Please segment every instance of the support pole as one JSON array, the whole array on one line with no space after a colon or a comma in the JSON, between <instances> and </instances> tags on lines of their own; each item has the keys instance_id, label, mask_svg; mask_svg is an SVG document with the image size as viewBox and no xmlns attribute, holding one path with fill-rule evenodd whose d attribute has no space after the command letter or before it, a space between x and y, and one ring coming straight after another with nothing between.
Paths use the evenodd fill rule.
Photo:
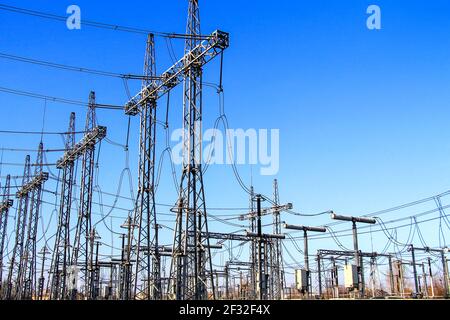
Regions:
<instances>
[{"instance_id":1,"label":"support pole","mask_svg":"<svg viewBox=\"0 0 450 320\"><path fill-rule=\"evenodd\" d=\"M12 300L20 297L20 289L17 285L22 274L23 270L23 265L21 260L23 256L24 243L26 227L29 202L29 192L23 188L16 196L19 200L19 204L17 209L15 237L15 241L10 262L9 270L6 283L7 287L6 294L6 300ZM30 161L30 157L28 154L25 159L24 174L23 172L22 186L27 185L30 181L30 170L31 166Z\"/></svg>"},{"instance_id":2,"label":"support pole","mask_svg":"<svg viewBox=\"0 0 450 320\"><path fill-rule=\"evenodd\" d=\"M49 253L47 246L44 246L41 251L40 253L42 254L42 260L40 277L38 281L38 300L43 300L44 286L45 279L44 275L46 256L46 254Z\"/></svg>"},{"instance_id":3,"label":"support pole","mask_svg":"<svg viewBox=\"0 0 450 320\"><path fill-rule=\"evenodd\" d=\"M409 251L411 252L412 258L413 272L414 282L415 288L414 297L417 297L419 293L419 285L417 275L417 269L415 255L415 250L413 245L411 244L409 247Z\"/></svg>"},{"instance_id":4,"label":"support pole","mask_svg":"<svg viewBox=\"0 0 450 320\"><path fill-rule=\"evenodd\" d=\"M394 282L394 278L392 262L392 257L389 255L388 259L390 279L390 285L391 295L394 295L395 293Z\"/></svg>"},{"instance_id":5,"label":"support pole","mask_svg":"<svg viewBox=\"0 0 450 320\"><path fill-rule=\"evenodd\" d=\"M262 244L263 241L262 236L261 212L261 203L262 197L260 194L256 195L257 211L257 224L258 246L258 269L259 285L258 298L259 300L263 300L265 295L264 284L265 280L264 278L265 276L263 270Z\"/></svg>"},{"instance_id":6,"label":"support pole","mask_svg":"<svg viewBox=\"0 0 450 320\"><path fill-rule=\"evenodd\" d=\"M430 279L431 293L432 298L436 297L435 296L434 289L434 282L432 270L431 265L431 258L429 257L427 258L428 266L428 271Z\"/></svg>"},{"instance_id":7,"label":"support pole","mask_svg":"<svg viewBox=\"0 0 450 320\"><path fill-rule=\"evenodd\" d=\"M322 299L322 286L321 269L321 257L319 253L317 256L318 278L318 282L319 292L319 298Z\"/></svg>"},{"instance_id":8,"label":"support pole","mask_svg":"<svg viewBox=\"0 0 450 320\"><path fill-rule=\"evenodd\" d=\"M311 275L309 263L309 256L308 241L308 237L307 230L305 229L303 230L304 242L304 259L306 271L307 279L307 291L306 293L309 298L311 294Z\"/></svg>"},{"instance_id":9,"label":"support pole","mask_svg":"<svg viewBox=\"0 0 450 320\"><path fill-rule=\"evenodd\" d=\"M445 251L446 250L442 250L441 253L441 258L443 267L444 293L444 298L447 299L448 299L450 295L449 290L449 283L448 268L446 260Z\"/></svg>"},{"instance_id":10,"label":"support pole","mask_svg":"<svg viewBox=\"0 0 450 320\"><path fill-rule=\"evenodd\" d=\"M424 296L428 298L429 294L428 295L428 290L427 275L425 269L425 263L423 263L421 264L422 270L423 285L423 289L422 291L424 295Z\"/></svg>"},{"instance_id":11,"label":"support pole","mask_svg":"<svg viewBox=\"0 0 450 320\"><path fill-rule=\"evenodd\" d=\"M11 176L7 175L5 184L3 190L3 197L1 205L0 216L0 298L2 298L3 292L3 279L4 257L5 243L7 236L8 224L10 208L12 207L14 202L10 197L10 184Z\"/></svg>"}]
</instances>

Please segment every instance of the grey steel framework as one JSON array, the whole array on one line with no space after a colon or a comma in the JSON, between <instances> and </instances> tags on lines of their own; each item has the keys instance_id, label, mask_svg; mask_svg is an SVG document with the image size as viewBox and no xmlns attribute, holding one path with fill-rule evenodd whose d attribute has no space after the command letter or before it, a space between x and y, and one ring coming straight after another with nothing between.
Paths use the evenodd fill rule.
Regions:
<instances>
[{"instance_id":1,"label":"grey steel framework","mask_svg":"<svg viewBox=\"0 0 450 320\"><path fill-rule=\"evenodd\" d=\"M3 278L4 256L5 242L7 234L9 211L13 204L14 203L12 199L10 199L10 184L11 176L7 175L4 187L3 188L3 196L2 201L0 204L0 298L3 294Z\"/></svg>"},{"instance_id":2,"label":"grey steel framework","mask_svg":"<svg viewBox=\"0 0 450 320\"><path fill-rule=\"evenodd\" d=\"M131 259L136 261L134 271L132 275L133 299L155 299L157 300L161 298L160 257L158 245L158 230L155 201L155 191L154 187L155 179L155 159L157 102L155 96L151 96L146 99L141 99L142 103L140 110L140 115L139 172L138 194L134 210L133 228L131 244L128 248L130 251ZM143 93L149 88L155 88L156 70L154 34L149 34L148 37L145 57L144 62L144 79L142 85ZM137 228L137 238L135 234Z\"/></svg>"},{"instance_id":3,"label":"grey steel framework","mask_svg":"<svg viewBox=\"0 0 450 320\"><path fill-rule=\"evenodd\" d=\"M19 289L16 285L22 272L22 267L21 260L23 252L27 217L29 201L29 189L24 186L29 185L30 179L30 157L28 154L25 159L25 163L22 181L22 189L17 192L16 196L18 199L19 205L18 205L16 218L17 222L16 225L15 242L10 263L7 281L6 300L16 299L20 297Z\"/></svg>"},{"instance_id":4,"label":"grey steel framework","mask_svg":"<svg viewBox=\"0 0 450 320\"><path fill-rule=\"evenodd\" d=\"M272 242L270 253L270 274L271 278L270 285L270 298L274 300L279 300L283 298L284 294L284 287L285 283L284 278L283 265L282 244L281 239L275 237ZM281 228L280 211L278 207L280 203L279 198L279 193L278 182L275 178L274 183L274 195L273 226L273 234L282 234Z\"/></svg>"},{"instance_id":5,"label":"grey steel framework","mask_svg":"<svg viewBox=\"0 0 450 320\"><path fill-rule=\"evenodd\" d=\"M250 288L251 290L250 295L252 299L256 298L256 294L257 290L256 285L256 280L257 276L256 271L256 254L257 256L256 247L256 238L251 238L250 247L250 254L249 261L251 265L250 276ZM249 206L250 212L255 212L254 199L255 194L254 193L254 187L251 185L250 190ZM249 217L249 222L250 232L256 233L256 219L253 215Z\"/></svg>"},{"instance_id":6,"label":"grey steel framework","mask_svg":"<svg viewBox=\"0 0 450 320\"><path fill-rule=\"evenodd\" d=\"M80 278L84 286L83 295L88 299L92 299L93 287L93 244L95 237L95 232L92 228L91 219L92 201L93 195L95 148L96 144L106 136L106 127L96 126L96 101L95 92L90 92L88 108L85 125L85 136L80 149L78 150L77 157L81 154L82 160L79 206L78 218L76 228L73 248L71 262L72 266L80 267ZM77 288L73 288L72 293L72 298L76 299Z\"/></svg>"},{"instance_id":7,"label":"grey steel framework","mask_svg":"<svg viewBox=\"0 0 450 320\"><path fill-rule=\"evenodd\" d=\"M38 224L41 206L41 201L44 184L48 179L49 175L47 172L43 172L43 142L39 144L35 168L34 178L29 185L31 194L31 200L29 214L27 237L22 259L21 260L22 266L21 268L22 272L19 279L18 285L21 296L21 299L32 299L36 286L36 269L37 259L36 245Z\"/></svg>"},{"instance_id":8,"label":"grey steel framework","mask_svg":"<svg viewBox=\"0 0 450 320\"><path fill-rule=\"evenodd\" d=\"M220 31L216 31L206 38L201 36L198 4L198 0L191 0L189 4L188 35L186 42L185 55L177 62L159 77L144 77L149 83L125 105L125 114L130 115L136 115L148 106L153 106L156 110L156 101L180 83L184 81L184 104L183 119L185 132L183 153L184 161L177 217L174 246L172 252L170 279L168 289L172 298L181 299L207 298L206 285L206 263L211 270L211 262L209 258L209 248L200 237L201 232L196 232L197 236L189 236L187 231L198 225L200 230L206 230L207 225L202 174L199 159L201 159L201 94L202 90L201 79L202 67L228 47L228 34ZM143 283L151 277L138 279L136 274L132 275L130 267L133 261L132 256L136 256L137 245L128 245L125 257L124 277L129 278L135 277L133 281L135 288L138 282ZM155 266L153 270L153 289L144 289L150 285L140 284L136 296L140 290L147 291L136 298L149 298L159 294L161 284L160 276L155 274L160 267ZM158 246L152 246L150 241L150 246L144 247L149 254L153 253L153 261L158 262ZM121 295L127 300L131 294L126 281ZM145 229L134 219L131 223L130 228ZM156 240L158 227L155 220L153 240ZM150 229L152 222L148 221L147 235L150 239ZM140 150L146 153L152 149L148 145ZM141 159L151 159L151 154L144 155L140 154ZM147 175L146 180L151 181L150 172L147 165ZM147 122L147 127L151 128L151 123ZM145 196L150 201L150 194ZM148 274L149 267L144 267ZM152 138L149 133L146 138ZM194 250L188 249L188 244ZM151 209L151 202L147 205ZM148 260L146 265L151 266ZM152 69L151 63L147 65ZM182 215L186 217L185 222Z\"/></svg>"},{"instance_id":9,"label":"grey steel framework","mask_svg":"<svg viewBox=\"0 0 450 320\"><path fill-rule=\"evenodd\" d=\"M212 266L209 243L209 238L202 238L202 232L208 232L208 225L203 181L202 160L202 63L193 63L185 74L184 85L183 116L183 127L184 131L183 142L183 166L180 186L179 205L174 240L174 256L172 262L172 273L171 278L177 284L171 288L173 295L176 299L188 300L192 299L203 300L208 298L207 281L207 274L209 270L211 277L210 282L213 295L215 297L214 283L212 276ZM201 53L198 47L200 43L199 36L201 36L198 0L190 0L187 27L186 33L189 37L185 42L185 52L188 63ZM190 51L193 55L187 55Z\"/></svg>"},{"instance_id":10,"label":"grey steel framework","mask_svg":"<svg viewBox=\"0 0 450 320\"><path fill-rule=\"evenodd\" d=\"M66 281L68 264L70 257L70 215L72 199L72 191L74 175L74 164L75 158L68 152L74 147L75 141L75 113L71 113L68 132L66 138L65 146L66 152L62 159L58 160L57 168L62 170L61 193L60 206L58 218L58 224L56 233L49 279L50 291L50 299L54 300L67 299L67 288Z\"/></svg>"}]
</instances>

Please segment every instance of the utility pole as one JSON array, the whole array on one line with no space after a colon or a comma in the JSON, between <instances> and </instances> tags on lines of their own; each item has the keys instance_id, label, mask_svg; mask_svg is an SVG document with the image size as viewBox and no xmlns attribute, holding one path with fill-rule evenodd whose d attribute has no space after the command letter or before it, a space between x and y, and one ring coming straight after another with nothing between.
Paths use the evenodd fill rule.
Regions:
<instances>
[{"instance_id":1,"label":"utility pole","mask_svg":"<svg viewBox=\"0 0 450 320\"><path fill-rule=\"evenodd\" d=\"M390 286L391 295L394 295L395 293L395 286L393 270L392 261L392 257L390 254L388 257L389 270Z\"/></svg>"},{"instance_id":2,"label":"utility pole","mask_svg":"<svg viewBox=\"0 0 450 320\"><path fill-rule=\"evenodd\" d=\"M230 299L229 292L229 268L227 263L225 266L224 273L225 271L225 295L226 299Z\"/></svg>"},{"instance_id":3,"label":"utility pole","mask_svg":"<svg viewBox=\"0 0 450 320\"><path fill-rule=\"evenodd\" d=\"M370 273L371 283L372 297L373 299L376 295L375 293L376 287L375 270L375 258L373 255L370 260Z\"/></svg>"},{"instance_id":4,"label":"utility pole","mask_svg":"<svg viewBox=\"0 0 450 320\"><path fill-rule=\"evenodd\" d=\"M100 292L100 276L99 255L99 248L101 244L101 242L99 241L95 241L95 259L94 268L91 272L93 278L91 282L91 291L90 289L91 295L91 300L97 300L98 297ZM95 238L99 238L101 237L97 237Z\"/></svg>"},{"instance_id":5,"label":"utility pole","mask_svg":"<svg viewBox=\"0 0 450 320\"><path fill-rule=\"evenodd\" d=\"M18 199L19 205L17 209L15 243L14 245L8 273L7 282L6 300L16 299L20 297L20 289L17 285L18 282L22 273L22 265L21 260L23 253L25 234L29 200L29 189L25 186L28 186L30 181L30 157L28 154L25 159L25 163L22 181L22 188L17 192L16 196Z\"/></svg>"},{"instance_id":6,"label":"utility pole","mask_svg":"<svg viewBox=\"0 0 450 320\"><path fill-rule=\"evenodd\" d=\"M11 176L7 175L5 184L3 190L3 198L0 204L0 299L3 294L3 271L4 263L3 261L4 257L5 241L7 236L7 232L9 212L10 209L13 205L14 201L10 197L10 182Z\"/></svg>"},{"instance_id":7,"label":"utility pole","mask_svg":"<svg viewBox=\"0 0 450 320\"><path fill-rule=\"evenodd\" d=\"M69 152L74 148L75 142L75 113L71 112L68 132L65 143L66 154L57 162L57 168L63 171L61 185L61 196L58 220L58 223L53 252L49 282L50 286L50 299L53 300L67 299L67 293L66 281L67 273L67 268L70 260L70 216L72 201L72 191L74 176L75 157Z\"/></svg>"},{"instance_id":8,"label":"utility pole","mask_svg":"<svg viewBox=\"0 0 450 320\"><path fill-rule=\"evenodd\" d=\"M306 272L307 282L306 294L311 297L311 283L312 285L311 277L311 273L309 263L309 259L308 236L308 232L315 232L324 233L326 232L326 228L320 227L313 227L293 225L283 224L284 229L293 230L298 230L303 231L304 247L304 260Z\"/></svg>"},{"instance_id":9,"label":"utility pole","mask_svg":"<svg viewBox=\"0 0 450 320\"><path fill-rule=\"evenodd\" d=\"M322 283L321 260L321 256L319 252L317 255L317 260L318 278L318 283L319 299L322 299Z\"/></svg>"},{"instance_id":10,"label":"utility pole","mask_svg":"<svg viewBox=\"0 0 450 320\"><path fill-rule=\"evenodd\" d=\"M131 284L132 274L131 276L132 271L131 252L130 248L131 242L132 231L134 227L133 221L130 215L125 222L121 227L122 228L127 230L127 234L123 236L122 241L122 260L121 293L121 300L131 300ZM125 238L127 242L125 245Z\"/></svg>"},{"instance_id":11,"label":"utility pole","mask_svg":"<svg viewBox=\"0 0 450 320\"><path fill-rule=\"evenodd\" d=\"M281 239L274 238L272 242L272 246L270 264L271 286L272 300L278 300L283 299L284 295L284 285L285 287L283 262L282 247ZM276 178L274 181L274 199L273 222L273 234L281 234L281 225L280 216L281 212L278 208L280 203L279 196L278 180Z\"/></svg>"},{"instance_id":12,"label":"utility pole","mask_svg":"<svg viewBox=\"0 0 450 320\"><path fill-rule=\"evenodd\" d=\"M86 115L84 144L80 146L78 156L82 156L82 161L79 204L79 209L71 261L71 265L77 268L80 267L80 277L84 285L83 292L85 297L89 298L89 280L90 250L91 246L89 242L91 231L91 216L93 192L94 174L95 148L96 144L100 142L106 135L106 127L96 126L96 101L95 92L90 92L89 99L88 110ZM71 295L72 299L76 299L78 288L73 288Z\"/></svg>"},{"instance_id":13,"label":"utility pole","mask_svg":"<svg viewBox=\"0 0 450 320\"><path fill-rule=\"evenodd\" d=\"M250 244L250 257L249 262L251 263L250 278L250 290L251 292L250 297L255 300L257 291L256 284L256 270L257 272L256 264L257 260L256 249L256 238L252 238ZM250 191L249 206L250 212L255 212L254 201L254 187L250 185ZM249 219L250 230L252 233L256 233L256 216L250 216Z\"/></svg>"},{"instance_id":14,"label":"utility pole","mask_svg":"<svg viewBox=\"0 0 450 320\"><path fill-rule=\"evenodd\" d=\"M424 295L424 296L428 298L429 297L428 290L427 275L425 269L425 263L422 263L421 265L422 269L422 273L423 283L424 288L423 288L422 292Z\"/></svg>"},{"instance_id":15,"label":"utility pole","mask_svg":"<svg viewBox=\"0 0 450 320\"><path fill-rule=\"evenodd\" d=\"M449 275L447 262L445 254L447 250L448 249L443 249L440 251L441 255L441 259L443 267L444 287L444 298L448 299L450 297L449 286Z\"/></svg>"},{"instance_id":16,"label":"utility pole","mask_svg":"<svg viewBox=\"0 0 450 320\"><path fill-rule=\"evenodd\" d=\"M429 253L431 252L435 252L440 254L442 266L443 267L444 285L444 298L449 298L449 291L448 276L448 272L445 255L447 251L447 249L433 249L428 247L422 248L415 247L411 244L408 248L408 251L411 252L412 257L413 269L414 273L415 283L416 294L418 293L417 272L415 258L415 252L417 251L421 251ZM431 273L431 265L430 267L430 275Z\"/></svg>"},{"instance_id":17,"label":"utility pole","mask_svg":"<svg viewBox=\"0 0 450 320\"><path fill-rule=\"evenodd\" d=\"M431 258L429 257L427 258L428 266L428 271L430 279L431 293L433 299L435 297L434 290L434 286L433 275L431 265Z\"/></svg>"},{"instance_id":18,"label":"utility pole","mask_svg":"<svg viewBox=\"0 0 450 320\"><path fill-rule=\"evenodd\" d=\"M21 299L31 300L36 287L36 247L38 223L40 214L42 193L45 181L47 181L49 176L48 172L43 172L43 143L39 143L37 158L35 166L35 175L29 186L31 194L31 200L29 213L28 230L26 243L21 263L23 264L22 268L23 272L19 280L19 287L21 291Z\"/></svg>"},{"instance_id":19,"label":"utility pole","mask_svg":"<svg viewBox=\"0 0 450 320\"><path fill-rule=\"evenodd\" d=\"M337 215L333 213L330 217L335 220L348 221L352 222L353 239L354 247L354 257L357 269L358 275L358 291L361 298L365 298L364 270L363 267L363 260L360 254L358 243L357 227L357 223L375 224L376 220L372 218L360 217L350 217Z\"/></svg>"},{"instance_id":20,"label":"utility pole","mask_svg":"<svg viewBox=\"0 0 450 320\"><path fill-rule=\"evenodd\" d=\"M333 272L332 270L333 280L333 297L335 298L339 298L339 281L338 272L338 268L336 264L336 260L333 256L332 258L332 264Z\"/></svg>"},{"instance_id":21,"label":"utility pole","mask_svg":"<svg viewBox=\"0 0 450 320\"><path fill-rule=\"evenodd\" d=\"M42 250L38 253L42 255L42 259L41 270L40 276L38 280L38 300L43 300L44 286L45 279L44 275L46 256L49 252L50 253L46 245L41 249Z\"/></svg>"},{"instance_id":22,"label":"utility pole","mask_svg":"<svg viewBox=\"0 0 450 320\"><path fill-rule=\"evenodd\" d=\"M98 250L100 243L97 239L101 239L100 238L95 229L96 228L91 228L89 239L89 259L88 269L86 273L87 288L86 295L87 299L92 300L96 300L98 294L96 291L97 282ZM94 245L96 249L94 254Z\"/></svg>"},{"instance_id":23,"label":"utility pole","mask_svg":"<svg viewBox=\"0 0 450 320\"><path fill-rule=\"evenodd\" d=\"M292 203L288 203L283 205L279 205L278 187L276 182L274 186L275 191L274 196L276 200L273 207L261 209L260 214L262 216L272 214L274 219L274 234L270 235L265 235L266 238L272 240L266 246L268 250L264 250L264 256L268 255L271 259L263 259L269 267L267 270L271 277L270 291L271 295L270 299L281 299L285 281L284 280L284 275L282 254L281 247L281 240L285 238L281 233L281 228L280 213L284 211L291 210L293 207ZM254 194L253 187L250 188L250 212L246 214L240 215L239 220L243 221L248 219L250 224L250 234L254 235L251 240L250 261L254 266L250 272L253 292L257 292L256 278L258 254L257 245L257 222L258 212L255 211L254 204L256 198ZM278 245L279 250L275 249ZM281 279L279 281L275 279Z\"/></svg>"},{"instance_id":24,"label":"utility pole","mask_svg":"<svg viewBox=\"0 0 450 320\"><path fill-rule=\"evenodd\" d=\"M125 254L126 256L125 249L125 244L126 234L121 234L120 237L122 241L121 242L121 257L120 261L119 280L119 299L121 300L125 300L125 273Z\"/></svg>"},{"instance_id":25,"label":"utility pole","mask_svg":"<svg viewBox=\"0 0 450 320\"><path fill-rule=\"evenodd\" d=\"M409 245L408 249L411 253L412 258L413 274L415 289L413 296L416 297L419 295L419 287L417 275L417 271L415 255L415 250L413 244Z\"/></svg>"},{"instance_id":26,"label":"utility pole","mask_svg":"<svg viewBox=\"0 0 450 320\"><path fill-rule=\"evenodd\" d=\"M257 267L258 273L258 300L262 300L266 298L266 275L264 271L263 250L262 226L261 221L261 205L262 197L259 193L255 196L256 200L257 222L257 241L258 263Z\"/></svg>"}]
</instances>

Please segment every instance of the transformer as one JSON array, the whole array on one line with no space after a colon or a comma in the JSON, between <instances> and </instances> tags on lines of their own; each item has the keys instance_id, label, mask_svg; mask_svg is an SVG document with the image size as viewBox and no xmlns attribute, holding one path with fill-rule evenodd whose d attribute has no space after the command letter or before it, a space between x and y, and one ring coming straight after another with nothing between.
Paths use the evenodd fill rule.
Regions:
<instances>
[{"instance_id":1,"label":"transformer","mask_svg":"<svg viewBox=\"0 0 450 320\"><path fill-rule=\"evenodd\" d=\"M299 290L304 291L308 289L308 281L307 270L303 269L298 269L300 270L295 270L295 278L296 288Z\"/></svg>"},{"instance_id":2,"label":"transformer","mask_svg":"<svg viewBox=\"0 0 450 320\"><path fill-rule=\"evenodd\" d=\"M77 290L78 288L78 279L79 267L72 265L67 268L68 275L67 278L67 286L69 290Z\"/></svg>"},{"instance_id":3,"label":"transformer","mask_svg":"<svg viewBox=\"0 0 450 320\"><path fill-rule=\"evenodd\" d=\"M344 277L345 287L349 289L351 289L358 288L359 283L358 276L357 265L347 264L344 268Z\"/></svg>"}]
</instances>

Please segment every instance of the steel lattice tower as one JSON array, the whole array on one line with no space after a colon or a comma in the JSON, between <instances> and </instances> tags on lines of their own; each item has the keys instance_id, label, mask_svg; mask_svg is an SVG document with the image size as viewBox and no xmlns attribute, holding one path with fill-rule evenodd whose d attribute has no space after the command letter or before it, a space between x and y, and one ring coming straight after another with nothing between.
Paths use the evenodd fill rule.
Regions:
<instances>
[{"instance_id":1,"label":"steel lattice tower","mask_svg":"<svg viewBox=\"0 0 450 320\"><path fill-rule=\"evenodd\" d=\"M155 170L156 120L156 108L157 106L156 97L151 97L148 99L143 99L144 103L141 107L140 116L140 142L139 165L139 177L138 194L135 207L133 223L133 230L137 229L137 239L134 230L132 236L132 245L127 250L133 250L132 260L136 260L132 283L133 289L133 297L136 299L154 299L159 300L161 296L160 261L160 257L158 245L158 230L155 201L155 192L154 188L155 178L154 174ZM154 35L149 33L148 37L145 57L144 62L144 79L142 85L142 90L155 87L154 82L156 75L155 50Z\"/></svg>"},{"instance_id":2,"label":"steel lattice tower","mask_svg":"<svg viewBox=\"0 0 450 320\"><path fill-rule=\"evenodd\" d=\"M177 218L174 240L174 245L171 266L171 281L170 290L176 299L186 300L191 299L199 300L208 298L207 285L208 271L210 276L213 295L215 291L212 270L212 264L210 254L209 237L202 238L202 233L208 232L202 169L202 64L201 61L192 65L185 74L184 83L183 126L184 131L183 144L183 170L181 179ZM187 32L188 37L185 43L185 53L194 53L185 57L188 61L198 55L196 47L201 41L199 6L198 0L189 0L189 6Z\"/></svg>"},{"instance_id":3,"label":"steel lattice tower","mask_svg":"<svg viewBox=\"0 0 450 320\"><path fill-rule=\"evenodd\" d=\"M79 208L77 224L71 261L71 266L80 266L80 277L84 284L84 294L86 298L91 299L90 271L92 273L91 248L90 242L92 241L91 219L92 199L93 195L94 169L95 147L95 140L93 142L87 145L82 155L82 165L80 189ZM86 133L92 132L96 126L96 116L95 107L96 101L95 96L95 92L90 92L89 99L88 109L86 117L85 130ZM76 287L71 294L73 299L76 295Z\"/></svg>"},{"instance_id":4,"label":"steel lattice tower","mask_svg":"<svg viewBox=\"0 0 450 320\"><path fill-rule=\"evenodd\" d=\"M69 158L65 161L61 162L56 166L63 171L61 185L61 196L57 230L56 234L51 267L50 284L50 298L54 300L63 299L67 299L67 288L66 284L67 268L70 257L70 229L69 229L72 198L72 192L74 173L74 158ZM71 113L70 118L70 122L65 144L66 151L72 149L75 143L75 113Z\"/></svg>"},{"instance_id":5,"label":"steel lattice tower","mask_svg":"<svg viewBox=\"0 0 450 320\"><path fill-rule=\"evenodd\" d=\"M3 197L2 201L0 205L0 295L2 295L3 277L3 260L4 256L5 242L7 234L8 221L9 209L13 206L13 201L10 197L10 175L7 175L5 184L3 190Z\"/></svg>"},{"instance_id":6,"label":"steel lattice tower","mask_svg":"<svg viewBox=\"0 0 450 320\"><path fill-rule=\"evenodd\" d=\"M16 221L17 219L16 228L15 242L10 263L7 281L7 286L6 299L8 300L19 297L18 286L14 286L13 281L17 284L17 282L22 272L22 268L21 259L23 252L27 217L29 201L29 193L24 190L25 192L19 191L16 196L19 200L19 204L17 210ZM25 186L30 180L30 157L28 154L25 159L25 163L22 181L22 186Z\"/></svg>"},{"instance_id":7,"label":"steel lattice tower","mask_svg":"<svg viewBox=\"0 0 450 320\"><path fill-rule=\"evenodd\" d=\"M18 287L22 290L21 295L21 299L32 299L33 293L36 287L36 256L37 254L36 249L37 231L40 212L43 187L46 180L48 180L48 173L43 171L43 145L42 141L39 145L38 150L33 181L29 214L28 229L27 238L23 254L21 271L23 270L22 274L20 275Z\"/></svg>"},{"instance_id":8,"label":"steel lattice tower","mask_svg":"<svg viewBox=\"0 0 450 320\"><path fill-rule=\"evenodd\" d=\"M271 279L271 299L278 300L283 298L284 280L284 274L282 252L282 248L281 239L275 238L272 243L270 254L270 263L271 271L270 275ZM279 193L278 182L275 178L273 188L274 186L274 206L275 210L273 212L273 233L277 235L282 233L281 228L280 214L280 210L276 209L280 206L279 197Z\"/></svg>"},{"instance_id":9,"label":"steel lattice tower","mask_svg":"<svg viewBox=\"0 0 450 320\"><path fill-rule=\"evenodd\" d=\"M250 276L250 288L251 292L250 294L253 299L256 297L256 293L257 289L256 287L257 271L256 267L257 263L257 256L256 239L252 237L250 244L250 257L249 261L251 265ZM249 222L250 232L255 233L257 232L255 215L253 213L255 212L254 199L255 196L254 191L254 187L250 185L250 190L249 207L250 213Z\"/></svg>"}]
</instances>

